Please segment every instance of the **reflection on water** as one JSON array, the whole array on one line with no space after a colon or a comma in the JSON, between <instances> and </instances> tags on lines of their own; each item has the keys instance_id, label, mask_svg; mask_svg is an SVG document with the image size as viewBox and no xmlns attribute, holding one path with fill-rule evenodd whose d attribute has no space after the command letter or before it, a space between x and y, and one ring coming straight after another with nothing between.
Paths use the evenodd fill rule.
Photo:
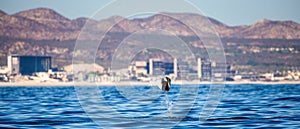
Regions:
<instances>
[{"instance_id":1,"label":"reflection on water","mask_svg":"<svg viewBox=\"0 0 300 129\"><path fill-rule=\"evenodd\" d=\"M173 86L170 92L166 93L159 91L151 93L155 96L152 100L148 97L142 98L143 94L137 95L132 94L128 100L128 94L120 93L122 91L114 87L96 87L101 93L101 101L91 97L100 95L92 93L87 93L87 98L80 98L80 100L89 106L83 107L79 102L76 91L74 87L0 87L0 128L90 128L99 128L103 123L105 127L126 127L155 128L163 127L164 123L180 121L174 128L187 128L212 127L247 128L279 127L300 128L300 85L229 85L225 86L222 98L217 109L209 119L203 123L199 124L199 115L205 103L207 95L209 91L209 85L203 85L195 86L191 87L198 87L198 95L195 101L188 98L192 95L184 92L180 92L181 86ZM182 118L175 115L183 111L179 109L190 109L185 107L190 101L194 102L193 107L189 110L187 115ZM100 112L106 117L98 117L98 119L91 119L92 114L86 114L85 109L87 109L96 114ZM150 92L148 86L133 87L138 90ZM151 120L160 121L151 125L141 120ZM134 121L124 121L124 119L131 119ZM99 126L95 120L101 121ZM178 101L187 102L178 104ZM122 119L119 114L122 114Z\"/></svg>"},{"instance_id":2,"label":"reflection on water","mask_svg":"<svg viewBox=\"0 0 300 129\"><path fill-rule=\"evenodd\" d=\"M171 118L172 116L172 112L173 102L169 100L169 98L167 92L164 92L165 98L165 105L168 113Z\"/></svg>"}]
</instances>

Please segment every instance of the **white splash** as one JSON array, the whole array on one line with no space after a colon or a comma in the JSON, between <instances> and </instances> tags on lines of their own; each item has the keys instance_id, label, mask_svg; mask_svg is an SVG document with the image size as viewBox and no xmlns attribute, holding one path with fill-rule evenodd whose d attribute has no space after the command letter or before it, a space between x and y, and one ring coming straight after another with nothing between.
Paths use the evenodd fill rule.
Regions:
<instances>
[{"instance_id":1,"label":"white splash","mask_svg":"<svg viewBox=\"0 0 300 129\"><path fill-rule=\"evenodd\" d=\"M172 111L173 103L171 100L170 102L168 96L167 92L164 92L165 96L165 100L166 104L165 102L166 106L167 112L169 115L169 117L172 117Z\"/></svg>"}]
</instances>

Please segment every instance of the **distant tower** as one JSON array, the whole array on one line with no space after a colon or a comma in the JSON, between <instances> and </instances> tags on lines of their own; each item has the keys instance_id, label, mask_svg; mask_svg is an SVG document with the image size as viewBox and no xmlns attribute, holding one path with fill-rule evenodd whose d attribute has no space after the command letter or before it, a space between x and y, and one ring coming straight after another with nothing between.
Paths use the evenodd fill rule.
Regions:
<instances>
[{"instance_id":1,"label":"distant tower","mask_svg":"<svg viewBox=\"0 0 300 129\"><path fill-rule=\"evenodd\" d=\"M198 78L200 79L202 76L202 63L201 58L198 58L197 61L197 70Z\"/></svg>"},{"instance_id":2,"label":"distant tower","mask_svg":"<svg viewBox=\"0 0 300 129\"><path fill-rule=\"evenodd\" d=\"M10 72L8 73L12 74L13 70L12 72L12 56L10 55L8 56L7 57L7 65Z\"/></svg>"},{"instance_id":3,"label":"distant tower","mask_svg":"<svg viewBox=\"0 0 300 129\"><path fill-rule=\"evenodd\" d=\"M153 75L153 59L149 59L149 75Z\"/></svg>"},{"instance_id":4,"label":"distant tower","mask_svg":"<svg viewBox=\"0 0 300 129\"><path fill-rule=\"evenodd\" d=\"M8 73L11 74L18 74L20 71L19 72L20 68L20 59L18 55L11 55L7 56L7 66L10 72Z\"/></svg>"},{"instance_id":5,"label":"distant tower","mask_svg":"<svg viewBox=\"0 0 300 129\"><path fill-rule=\"evenodd\" d=\"M178 73L177 71L178 67L177 69L177 60L178 59L174 58L174 65L173 63L174 67L173 65L174 69L174 74L176 78Z\"/></svg>"}]
</instances>

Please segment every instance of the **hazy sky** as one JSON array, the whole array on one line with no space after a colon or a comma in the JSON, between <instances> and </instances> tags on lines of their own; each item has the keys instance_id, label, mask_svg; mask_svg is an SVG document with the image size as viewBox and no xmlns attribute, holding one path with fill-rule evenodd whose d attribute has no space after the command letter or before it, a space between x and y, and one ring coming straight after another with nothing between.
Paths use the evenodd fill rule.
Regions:
<instances>
[{"instance_id":1,"label":"hazy sky","mask_svg":"<svg viewBox=\"0 0 300 129\"><path fill-rule=\"evenodd\" d=\"M247 25L252 24L259 20L264 18L274 20L292 20L300 23L300 0L237 0L188 0L201 10L201 12L207 16L214 18L228 25ZM112 2L112 0L0 0L0 9L4 11L9 14L13 14L17 12L29 9L41 7L45 7L50 8L54 10L68 18L73 19L80 17L89 17L93 15L98 10L102 8L106 5Z\"/></svg>"}]
</instances>

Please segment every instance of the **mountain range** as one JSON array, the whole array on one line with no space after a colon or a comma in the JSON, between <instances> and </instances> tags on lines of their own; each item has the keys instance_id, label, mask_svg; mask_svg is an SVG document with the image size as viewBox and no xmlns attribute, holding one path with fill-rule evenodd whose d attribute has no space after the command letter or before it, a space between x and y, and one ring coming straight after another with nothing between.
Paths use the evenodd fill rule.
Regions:
<instances>
[{"instance_id":1,"label":"mountain range","mask_svg":"<svg viewBox=\"0 0 300 129\"><path fill-rule=\"evenodd\" d=\"M101 30L105 26L111 26L118 22L111 30L111 32L131 33L141 29L148 29L152 28L161 29L167 29L172 30L173 33L179 36L191 36L194 34L184 26L179 24L181 23L171 18L166 15L158 14L146 18L134 19L128 19L118 16L113 16L106 19L98 20L85 18L69 19L50 9L44 8L37 8L16 13L16 14L9 15L2 11L0 11L0 36L5 37L22 39L41 40L75 40L80 32L86 21L93 24L97 30ZM300 39L300 24L292 21L274 21L263 19L252 25L233 26L229 26L212 18L208 18L221 38L231 38L254 39ZM198 14L184 13L168 13L168 14L182 19L186 19L190 24L196 24L204 17Z\"/></svg>"},{"instance_id":2,"label":"mountain range","mask_svg":"<svg viewBox=\"0 0 300 129\"><path fill-rule=\"evenodd\" d=\"M179 37L191 47L192 51L199 52L196 56L201 57L207 57L207 53L201 41L195 37L195 33L186 25L181 22L183 21L190 24L195 25L202 30L206 31L212 28L217 32L223 44L227 62L236 66L239 70L250 71L266 71L291 68L300 68L300 24L292 21L274 21L263 19L252 25L229 26L215 19L196 14L188 13L162 13L143 18L137 18L129 19L119 16L112 16L108 18L99 20L88 18L69 19L63 16L51 9L45 8L36 8L12 14L8 14L0 10L0 65L6 65L6 56L10 54L31 55L45 55L52 56L54 60L53 65L60 67L72 63L72 58L75 53L74 47L79 34L83 34L81 30L86 24L90 25L88 29L91 30L80 40L93 40L100 39L96 32L105 31L103 28L112 27L104 38L97 54L96 62L105 67L109 67L111 59L116 49L122 40L131 34L143 30L167 30ZM164 58L165 54L154 52L148 58ZM209 19L210 26L200 24L202 19ZM143 53L136 57L144 59ZM139 42L132 42L133 45Z\"/></svg>"}]
</instances>

